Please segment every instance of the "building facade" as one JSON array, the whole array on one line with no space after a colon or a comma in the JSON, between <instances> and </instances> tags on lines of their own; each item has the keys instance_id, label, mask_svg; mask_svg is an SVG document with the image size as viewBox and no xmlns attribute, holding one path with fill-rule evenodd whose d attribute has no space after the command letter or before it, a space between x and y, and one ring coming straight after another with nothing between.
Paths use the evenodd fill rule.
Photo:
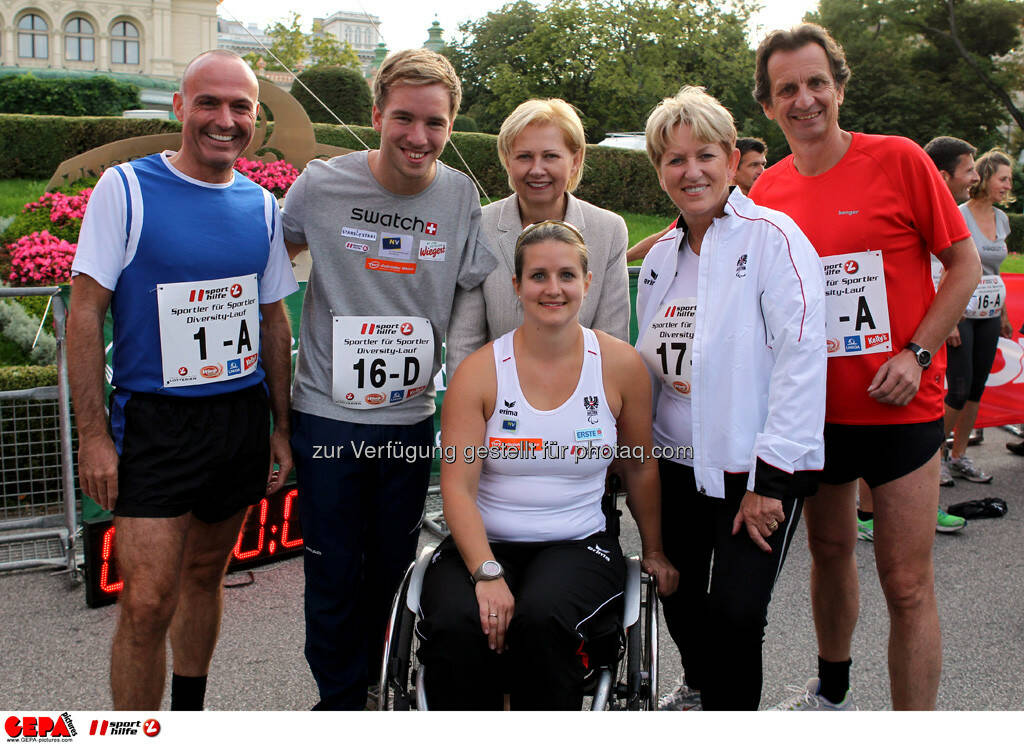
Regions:
<instances>
[{"instance_id":1,"label":"building facade","mask_svg":"<svg viewBox=\"0 0 1024 744\"><path fill-rule=\"evenodd\" d=\"M378 30L380 26L380 17L357 11L338 11L325 18L314 18L314 28L318 24L323 33L332 35L343 43L348 41L359 58L364 76L371 76L376 69L375 59L377 47L383 40Z\"/></svg>"},{"instance_id":2,"label":"building facade","mask_svg":"<svg viewBox=\"0 0 1024 744\"><path fill-rule=\"evenodd\" d=\"M177 80L189 61L201 52L218 46L216 0L73 0L0 0L0 62L4 67L64 69L88 72L118 72Z\"/></svg>"}]
</instances>

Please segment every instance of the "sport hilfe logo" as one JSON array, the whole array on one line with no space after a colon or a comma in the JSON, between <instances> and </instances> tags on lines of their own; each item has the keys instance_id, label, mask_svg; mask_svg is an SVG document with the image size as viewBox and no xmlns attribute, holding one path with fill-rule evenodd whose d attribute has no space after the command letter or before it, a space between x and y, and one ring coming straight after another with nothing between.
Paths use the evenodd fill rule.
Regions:
<instances>
[{"instance_id":1,"label":"sport hilfe logo","mask_svg":"<svg viewBox=\"0 0 1024 744\"><path fill-rule=\"evenodd\" d=\"M849 274L855 274L859 269L859 265L856 261L851 259L846 261L843 265L844 271Z\"/></svg>"},{"instance_id":2,"label":"sport hilfe logo","mask_svg":"<svg viewBox=\"0 0 1024 744\"><path fill-rule=\"evenodd\" d=\"M230 294L232 298L237 298L241 296L243 290L241 285L236 283L236 284L232 285L230 289Z\"/></svg>"}]
</instances>

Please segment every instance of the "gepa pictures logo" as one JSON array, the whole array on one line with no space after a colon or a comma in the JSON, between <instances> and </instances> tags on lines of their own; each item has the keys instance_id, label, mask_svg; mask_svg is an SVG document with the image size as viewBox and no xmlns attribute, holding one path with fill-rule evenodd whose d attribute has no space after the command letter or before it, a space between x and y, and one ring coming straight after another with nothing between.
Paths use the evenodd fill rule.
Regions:
<instances>
[{"instance_id":1,"label":"gepa pictures logo","mask_svg":"<svg viewBox=\"0 0 1024 744\"><path fill-rule=\"evenodd\" d=\"M47 716L10 716L5 720L4 729L11 742L24 739L71 739L77 734L69 714L65 712L54 718Z\"/></svg>"}]
</instances>

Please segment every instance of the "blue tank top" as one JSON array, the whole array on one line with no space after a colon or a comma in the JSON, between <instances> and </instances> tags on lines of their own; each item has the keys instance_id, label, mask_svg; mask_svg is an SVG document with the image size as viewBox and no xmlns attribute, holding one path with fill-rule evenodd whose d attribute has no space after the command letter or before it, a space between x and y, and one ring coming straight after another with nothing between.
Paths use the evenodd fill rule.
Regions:
<instances>
[{"instance_id":1,"label":"blue tank top","mask_svg":"<svg viewBox=\"0 0 1024 744\"><path fill-rule=\"evenodd\" d=\"M158 154L115 167L125 189L126 205L127 264L122 271L111 300L113 323L113 384L116 389L188 397L201 397L232 392L262 383L265 376L261 359L253 373L200 385L164 387L157 295L157 284L203 281L256 274L258 282L263 276L269 259L275 211L268 207L266 191L237 172L232 183L223 185L205 184L171 171ZM248 328L254 345L259 341L260 328Z\"/></svg>"}]
</instances>

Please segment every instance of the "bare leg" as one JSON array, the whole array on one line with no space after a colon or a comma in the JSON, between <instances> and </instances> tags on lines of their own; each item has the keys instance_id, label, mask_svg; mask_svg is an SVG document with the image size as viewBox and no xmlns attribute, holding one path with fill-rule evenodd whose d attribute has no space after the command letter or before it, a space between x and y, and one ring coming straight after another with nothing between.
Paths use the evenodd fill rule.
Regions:
<instances>
[{"instance_id":1,"label":"bare leg","mask_svg":"<svg viewBox=\"0 0 1024 744\"><path fill-rule=\"evenodd\" d=\"M866 512L874 512L873 502L873 498L871 490L863 479L858 480L859 510Z\"/></svg>"},{"instance_id":2,"label":"bare leg","mask_svg":"<svg viewBox=\"0 0 1024 744\"><path fill-rule=\"evenodd\" d=\"M964 454L968 445L968 440L977 418L981 402L967 401L956 420L954 431L954 441L952 449L952 457L959 458Z\"/></svg>"},{"instance_id":3,"label":"bare leg","mask_svg":"<svg viewBox=\"0 0 1024 744\"><path fill-rule=\"evenodd\" d=\"M935 706L941 668L941 641L934 587L932 552L938 496L939 456L937 452L930 461L910 474L875 488L875 551L877 568L890 615L889 662L893 707L898 710L932 710Z\"/></svg>"},{"instance_id":4,"label":"bare leg","mask_svg":"<svg viewBox=\"0 0 1024 744\"><path fill-rule=\"evenodd\" d=\"M859 613L859 585L854 551L857 537L855 502L857 494L857 481L839 485L820 485L816 495L805 501L804 512L812 558L811 581L811 598L820 656L825 660L837 662L849 659L852 637Z\"/></svg>"},{"instance_id":5,"label":"bare leg","mask_svg":"<svg viewBox=\"0 0 1024 744\"><path fill-rule=\"evenodd\" d=\"M191 677L198 677L207 675L219 632L223 605L223 579L231 553L247 510L242 510L225 520L215 524L208 524L191 516L191 523L185 548L178 607L170 627L174 674Z\"/></svg>"},{"instance_id":6,"label":"bare leg","mask_svg":"<svg viewBox=\"0 0 1024 744\"><path fill-rule=\"evenodd\" d=\"M120 610L111 653L111 686L114 708L121 710L151 710L159 708L164 688L166 634L177 604L180 564L190 517L185 516L168 519L115 517L118 568L125 582L119 602Z\"/></svg>"}]
</instances>

